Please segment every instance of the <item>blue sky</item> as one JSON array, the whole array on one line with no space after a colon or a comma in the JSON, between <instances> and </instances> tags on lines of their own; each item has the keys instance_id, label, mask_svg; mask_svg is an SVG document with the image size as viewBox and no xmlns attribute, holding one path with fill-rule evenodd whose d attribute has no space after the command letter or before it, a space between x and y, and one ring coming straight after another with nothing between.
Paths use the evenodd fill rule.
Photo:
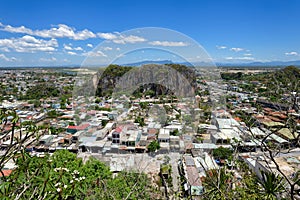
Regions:
<instances>
[{"instance_id":1,"label":"blue sky","mask_svg":"<svg viewBox=\"0 0 300 200\"><path fill-rule=\"evenodd\" d=\"M137 36L132 33L126 35L121 32L136 28L147 27L160 27L175 30L188 36L198 42L208 53L214 62L240 62L300 60L300 1L294 0L282 0L218 1L214 0L210 1L192 0L180 1L170 0L158 1L154 0L148 1L62 1L48 0L41 1L35 0L29 1L12 0L8 1L0 1L0 66L15 66L64 65L81 64L90 51L105 39L118 45L111 50L107 48L96 50L97 56L107 58L108 51L117 51L127 44L146 42L155 46L171 46L184 47L189 51L185 42L174 38L163 37L154 41L141 35ZM168 55L150 52L149 54L139 54L135 59L168 59ZM130 59L124 60L129 62L134 60ZM155 58L150 56L155 54Z\"/></svg>"}]
</instances>

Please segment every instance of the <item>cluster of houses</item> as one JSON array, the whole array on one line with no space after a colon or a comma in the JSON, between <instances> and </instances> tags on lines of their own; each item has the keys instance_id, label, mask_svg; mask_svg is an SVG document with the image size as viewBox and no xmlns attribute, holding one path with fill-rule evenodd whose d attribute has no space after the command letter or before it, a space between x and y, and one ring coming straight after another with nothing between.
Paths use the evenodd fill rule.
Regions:
<instances>
[{"instance_id":1,"label":"cluster of houses","mask_svg":"<svg viewBox=\"0 0 300 200\"><path fill-rule=\"evenodd\" d=\"M212 151L218 147L235 148L241 153L241 157L257 174L261 169L268 170L265 166L269 159L258 155L259 159L254 159L258 152L262 152L261 143L272 143L284 150L291 147L294 141L298 139L299 131L293 132L285 126L286 118L291 115L295 116L296 123L300 124L299 115L295 110L278 111L271 106L267 106L266 102L262 102L262 110L258 111L256 107L251 107L251 101L257 100L256 95L238 92L238 88L230 87L229 95L234 96L227 102L233 106L230 111L216 106L206 120L199 120L204 117L202 106L193 108L186 103L170 102L165 98L162 103L159 99L144 98L133 100L132 108L126 109L122 101L101 99L95 104L95 97L91 97L88 104L85 97L79 97L75 99L69 99L69 104L62 108L59 98L40 99L41 104L38 108L27 102L5 100L0 105L2 107L16 110L21 122L32 121L38 126L43 127L38 133L38 139L32 135L27 136L25 128L17 129L13 135L10 121L2 129L0 144L1 151L7 149L12 142L17 142L11 137L20 138L28 137L28 141L25 145L27 151L34 155L42 156L46 153L52 153L57 150L66 149L75 153L84 153L104 155L119 154L140 154L149 152L148 145L155 141L160 145L154 154L167 154L173 152L179 153L183 155L178 163L179 173L184 179L183 187L187 195L198 196L202 194L205 189L202 184L202 180L207 176L206 171L218 169L224 161L217 161L212 156ZM202 105L214 101L220 102L220 97L228 92L228 86L218 82L206 82L201 86L200 93L210 89L210 95L196 96L196 104ZM278 162L290 167L286 171L287 175L292 177L295 169L300 165L300 157L291 156L279 158ZM141 102L146 103L150 111L154 104L158 106L158 110L162 110L167 105L170 109L162 115L163 120L147 113L142 109ZM245 122L234 115L239 109L255 119L255 126L247 127ZM26 80L30 78L27 71L20 75L16 74L8 76L10 80L25 82L22 90L27 87ZM47 80L55 79L56 84L71 83L65 79L58 79L46 74L42 79ZM49 112L56 112L57 117L49 118ZM136 122L137 117L143 117L143 124ZM116 172L119 167L110 164ZM5 73L0 77L4 78Z\"/></svg>"}]
</instances>

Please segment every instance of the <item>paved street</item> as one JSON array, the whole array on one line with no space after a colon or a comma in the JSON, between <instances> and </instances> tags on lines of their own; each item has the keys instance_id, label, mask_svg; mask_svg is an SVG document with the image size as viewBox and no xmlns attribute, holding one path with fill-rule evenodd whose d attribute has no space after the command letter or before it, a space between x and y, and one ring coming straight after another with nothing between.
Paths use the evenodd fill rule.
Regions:
<instances>
[{"instance_id":1,"label":"paved street","mask_svg":"<svg viewBox=\"0 0 300 200\"><path fill-rule=\"evenodd\" d=\"M180 154L178 153L171 153L167 155L170 157L170 163L172 167L172 181L174 193L175 193L180 190L179 184L180 184L179 182L180 178L179 180L180 175L179 177L178 165L178 161L180 157Z\"/></svg>"}]
</instances>

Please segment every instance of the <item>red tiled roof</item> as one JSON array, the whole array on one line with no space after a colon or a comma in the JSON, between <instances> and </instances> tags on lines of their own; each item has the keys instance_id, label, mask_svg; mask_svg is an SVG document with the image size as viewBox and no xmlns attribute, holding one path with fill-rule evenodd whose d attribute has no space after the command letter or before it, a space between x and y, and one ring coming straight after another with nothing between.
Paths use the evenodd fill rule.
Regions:
<instances>
[{"instance_id":1,"label":"red tiled roof","mask_svg":"<svg viewBox=\"0 0 300 200\"><path fill-rule=\"evenodd\" d=\"M194 167L186 167L186 170L189 184L193 186L201 186L201 180L199 176L199 174L196 168Z\"/></svg>"},{"instance_id":2,"label":"red tiled roof","mask_svg":"<svg viewBox=\"0 0 300 200\"><path fill-rule=\"evenodd\" d=\"M5 177L9 176L12 172L13 171L9 169L6 169L2 170L2 171ZM3 176L1 172L0 175L1 178Z\"/></svg>"},{"instance_id":3,"label":"red tiled roof","mask_svg":"<svg viewBox=\"0 0 300 200\"><path fill-rule=\"evenodd\" d=\"M270 108L264 108L262 109L266 112L271 112L274 111Z\"/></svg>"},{"instance_id":4,"label":"red tiled roof","mask_svg":"<svg viewBox=\"0 0 300 200\"><path fill-rule=\"evenodd\" d=\"M81 124L83 125L75 126L70 126L69 124L68 129L70 129L83 130L89 127L91 125L89 124Z\"/></svg>"},{"instance_id":5,"label":"red tiled roof","mask_svg":"<svg viewBox=\"0 0 300 200\"><path fill-rule=\"evenodd\" d=\"M148 128L148 133L151 134L155 134L159 131L156 129L151 129L153 128L149 129Z\"/></svg>"},{"instance_id":6,"label":"red tiled roof","mask_svg":"<svg viewBox=\"0 0 300 200\"><path fill-rule=\"evenodd\" d=\"M242 120L238 117L233 118L237 121L241 121Z\"/></svg>"},{"instance_id":7,"label":"red tiled roof","mask_svg":"<svg viewBox=\"0 0 300 200\"><path fill-rule=\"evenodd\" d=\"M271 116L269 116L267 117L273 121L277 122L281 122L283 121L279 119L279 118Z\"/></svg>"},{"instance_id":8,"label":"red tiled roof","mask_svg":"<svg viewBox=\"0 0 300 200\"><path fill-rule=\"evenodd\" d=\"M91 110L86 113L90 115L95 115L97 112L95 110Z\"/></svg>"},{"instance_id":9,"label":"red tiled roof","mask_svg":"<svg viewBox=\"0 0 300 200\"><path fill-rule=\"evenodd\" d=\"M255 118L259 119L263 119L265 117L263 116L264 115L259 114L255 115Z\"/></svg>"},{"instance_id":10,"label":"red tiled roof","mask_svg":"<svg viewBox=\"0 0 300 200\"><path fill-rule=\"evenodd\" d=\"M122 127L118 127L114 130L117 132L121 133L122 131Z\"/></svg>"}]
</instances>

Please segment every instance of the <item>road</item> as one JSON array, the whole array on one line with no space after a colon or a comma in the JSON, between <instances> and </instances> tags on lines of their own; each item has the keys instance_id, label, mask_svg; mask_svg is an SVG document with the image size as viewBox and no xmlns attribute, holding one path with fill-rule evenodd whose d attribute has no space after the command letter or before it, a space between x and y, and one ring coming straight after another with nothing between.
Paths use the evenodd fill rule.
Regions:
<instances>
[{"instance_id":1,"label":"road","mask_svg":"<svg viewBox=\"0 0 300 200\"><path fill-rule=\"evenodd\" d=\"M167 155L170 157L170 163L172 167L172 181L174 193L178 192L180 188L179 186L180 182L179 184L180 177L178 169L178 161L180 158L180 154L178 153L171 153Z\"/></svg>"}]
</instances>

